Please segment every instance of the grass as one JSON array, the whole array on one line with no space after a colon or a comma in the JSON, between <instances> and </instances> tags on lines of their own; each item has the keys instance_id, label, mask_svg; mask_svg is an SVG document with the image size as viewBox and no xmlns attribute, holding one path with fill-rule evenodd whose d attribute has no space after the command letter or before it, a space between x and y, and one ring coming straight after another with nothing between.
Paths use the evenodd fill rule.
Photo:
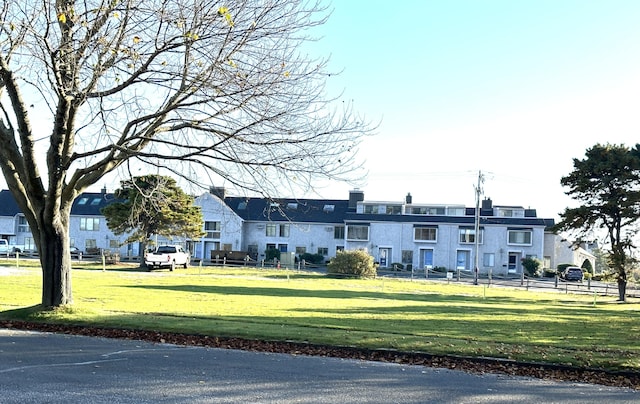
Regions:
<instances>
[{"instance_id":1,"label":"grass","mask_svg":"<svg viewBox=\"0 0 640 404\"><path fill-rule=\"evenodd\" d=\"M307 341L311 343L471 356L482 356L618 370L640 371L640 345L636 342L640 331L640 302L617 303L611 298L544 292L537 293L505 288L385 279L337 279L318 274L278 270L215 268L193 268L171 272L141 272L134 266L109 267L105 272L99 265L77 264L72 273L74 305L60 310L43 312L37 309L41 293L41 274L36 262L21 261L18 269L10 259L0 274L0 319L20 319L52 323L86 324L255 339Z\"/></svg>"}]
</instances>

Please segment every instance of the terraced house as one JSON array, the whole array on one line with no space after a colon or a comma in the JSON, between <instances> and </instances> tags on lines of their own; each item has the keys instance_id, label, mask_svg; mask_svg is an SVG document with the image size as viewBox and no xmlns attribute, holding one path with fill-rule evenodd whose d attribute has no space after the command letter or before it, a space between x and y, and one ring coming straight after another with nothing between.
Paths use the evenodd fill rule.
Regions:
<instances>
[{"instance_id":1,"label":"terraced house","mask_svg":"<svg viewBox=\"0 0 640 404\"><path fill-rule=\"evenodd\" d=\"M422 269L440 267L452 270L472 271L475 266L475 254L477 249L479 271L484 273L505 274L518 274L522 272L521 258L534 257L544 261L549 268L553 259L545 253L555 250L544 243L555 243L555 236L547 231L553 223L552 219L538 218L535 210L516 206L494 206L490 199L483 200L478 220L474 209L460 205L438 205L414 203L410 194L400 201L366 201L361 190L351 191L347 200L305 199L283 199L275 200L226 196L223 189L217 188L195 200L202 207L209 235L196 248L196 254L206 256L210 250L241 250L258 260L263 259L266 249L275 248L283 252L323 254L328 260L341 250L363 249L369 252L382 267L390 267L395 263ZM476 226L478 230L478 242L476 245Z\"/></svg>"},{"instance_id":2,"label":"terraced house","mask_svg":"<svg viewBox=\"0 0 640 404\"><path fill-rule=\"evenodd\" d=\"M227 196L223 188L214 188L194 200L203 210L205 236L197 240L172 240L184 244L195 257L207 261L225 251L241 252L257 261L263 260L268 249L274 248L283 253L298 256L304 253L320 254L328 260L341 250L363 249L369 252L383 268L398 263L417 269L441 267L450 270L473 271L477 259L479 272L503 275L522 273L521 259L527 257L540 258L544 267L551 268L558 264L556 255L569 247L559 248L560 239L548 231L554 219L538 218L535 210L516 206L494 205L490 199L483 200L478 216L473 206L414 203L410 194L399 201L367 201L362 190L349 191L348 199L275 199ZM104 191L96 193L83 193L73 204L71 218L71 244L82 250L103 249L119 252L123 257L136 256L140 253L138 244L123 244L124 236L115 236L109 230L99 210L113 200L113 195ZM8 190L0 191L0 236L11 243L33 248L33 241L25 221ZM583 262L570 262L579 266Z\"/></svg>"}]
</instances>

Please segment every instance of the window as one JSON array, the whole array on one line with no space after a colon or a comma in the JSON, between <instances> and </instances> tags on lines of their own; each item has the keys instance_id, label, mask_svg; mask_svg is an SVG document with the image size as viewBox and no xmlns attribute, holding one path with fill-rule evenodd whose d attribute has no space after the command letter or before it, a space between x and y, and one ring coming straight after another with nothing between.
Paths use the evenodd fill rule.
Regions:
<instances>
[{"instance_id":1,"label":"window","mask_svg":"<svg viewBox=\"0 0 640 404\"><path fill-rule=\"evenodd\" d=\"M498 208L497 212L499 217L524 217L524 209L520 208Z\"/></svg>"},{"instance_id":2,"label":"window","mask_svg":"<svg viewBox=\"0 0 640 404\"><path fill-rule=\"evenodd\" d=\"M401 254L402 254L402 263L405 264L412 264L413 262L413 251L411 250L403 250Z\"/></svg>"},{"instance_id":3,"label":"window","mask_svg":"<svg viewBox=\"0 0 640 404\"><path fill-rule=\"evenodd\" d=\"M369 225L347 225L347 240L363 241L367 241L369 238Z\"/></svg>"},{"instance_id":4,"label":"window","mask_svg":"<svg viewBox=\"0 0 640 404\"><path fill-rule=\"evenodd\" d=\"M101 200L101 198L95 198L91 201L91 205L94 206L96 206L100 204Z\"/></svg>"},{"instance_id":5,"label":"window","mask_svg":"<svg viewBox=\"0 0 640 404\"><path fill-rule=\"evenodd\" d=\"M364 205L364 210L362 211L366 214L378 214L379 212L379 206L377 205Z\"/></svg>"},{"instance_id":6,"label":"window","mask_svg":"<svg viewBox=\"0 0 640 404\"><path fill-rule=\"evenodd\" d=\"M345 226L335 226L334 229L334 239L342 239L342 241L345 237Z\"/></svg>"},{"instance_id":7,"label":"window","mask_svg":"<svg viewBox=\"0 0 640 404\"><path fill-rule=\"evenodd\" d=\"M279 226L279 237L289 237L290 224L282 224L280 225Z\"/></svg>"},{"instance_id":8,"label":"window","mask_svg":"<svg viewBox=\"0 0 640 404\"><path fill-rule=\"evenodd\" d=\"M219 239L220 237L221 223L219 222L205 222L205 230L207 234L206 235L207 238Z\"/></svg>"},{"instance_id":9,"label":"window","mask_svg":"<svg viewBox=\"0 0 640 404\"><path fill-rule=\"evenodd\" d=\"M493 253L484 253L483 256L483 266L486 267L494 267L495 265L495 254Z\"/></svg>"},{"instance_id":10,"label":"window","mask_svg":"<svg viewBox=\"0 0 640 404\"><path fill-rule=\"evenodd\" d=\"M301 246L297 246L295 249L296 256L297 255L301 255L306 253L306 247Z\"/></svg>"},{"instance_id":11,"label":"window","mask_svg":"<svg viewBox=\"0 0 640 404\"><path fill-rule=\"evenodd\" d=\"M465 208L457 207L449 207L447 210L447 215L450 216L464 216L465 214Z\"/></svg>"},{"instance_id":12,"label":"window","mask_svg":"<svg viewBox=\"0 0 640 404\"><path fill-rule=\"evenodd\" d=\"M247 207L247 203L246 201L243 201L239 202L238 206L238 210L245 210Z\"/></svg>"},{"instance_id":13,"label":"window","mask_svg":"<svg viewBox=\"0 0 640 404\"><path fill-rule=\"evenodd\" d=\"M296 210L298 207L298 203L290 202L291 203L287 203L287 209L292 210Z\"/></svg>"},{"instance_id":14,"label":"window","mask_svg":"<svg viewBox=\"0 0 640 404\"><path fill-rule=\"evenodd\" d=\"M118 249L120 246L119 241L116 239L110 239L109 242L109 248L112 249Z\"/></svg>"},{"instance_id":15,"label":"window","mask_svg":"<svg viewBox=\"0 0 640 404\"><path fill-rule=\"evenodd\" d=\"M402 207L399 205L388 205L386 208L386 214L390 214L397 215L402 213Z\"/></svg>"},{"instance_id":16,"label":"window","mask_svg":"<svg viewBox=\"0 0 640 404\"><path fill-rule=\"evenodd\" d=\"M87 197L83 197L78 200L78 205L84 205L88 202L88 198Z\"/></svg>"},{"instance_id":17,"label":"window","mask_svg":"<svg viewBox=\"0 0 640 404\"><path fill-rule=\"evenodd\" d=\"M443 207L412 207L411 210L411 214L420 215L444 215L445 213L445 208Z\"/></svg>"},{"instance_id":18,"label":"window","mask_svg":"<svg viewBox=\"0 0 640 404\"><path fill-rule=\"evenodd\" d=\"M475 229L473 228L462 227L460 228L459 229L459 242L462 243L475 243ZM479 236L478 243L482 244L483 240L483 229L481 228L479 232Z\"/></svg>"},{"instance_id":19,"label":"window","mask_svg":"<svg viewBox=\"0 0 640 404\"><path fill-rule=\"evenodd\" d=\"M93 231L98 231L99 229L100 222L99 218L80 218L80 230Z\"/></svg>"},{"instance_id":20,"label":"window","mask_svg":"<svg viewBox=\"0 0 640 404\"><path fill-rule=\"evenodd\" d=\"M328 248L326 247L318 247L317 254L325 256L329 255L328 254Z\"/></svg>"},{"instance_id":21,"label":"window","mask_svg":"<svg viewBox=\"0 0 640 404\"><path fill-rule=\"evenodd\" d=\"M532 245L532 230L508 230L508 244L528 245Z\"/></svg>"},{"instance_id":22,"label":"window","mask_svg":"<svg viewBox=\"0 0 640 404\"><path fill-rule=\"evenodd\" d=\"M18 219L18 232L25 233L30 232L30 229L25 217L23 216L19 216Z\"/></svg>"},{"instance_id":23,"label":"window","mask_svg":"<svg viewBox=\"0 0 640 404\"><path fill-rule=\"evenodd\" d=\"M335 205L331 204L325 204L323 208L323 211L328 213L329 212L334 212L335 208Z\"/></svg>"},{"instance_id":24,"label":"window","mask_svg":"<svg viewBox=\"0 0 640 404\"><path fill-rule=\"evenodd\" d=\"M286 253L288 250L288 245L286 244L279 244L278 246L278 250L282 253Z\"/></svg>"},{"instance_id":25,"label":"window","mask_svg":"<svg viewBox=\"0 0 640 404\"><path fill-rule=\"evenodd\" d=\"M223 244L222 246L222 250L225 251L232 251L232 244Z\"/></svg>"},{"instance_id":26,"label":"window","mask_svg":"<svg viewBox=\"0 0 640 404\"><path fill-rule=\"evenodd\" d=\"M414 227L414 241L429 241L433 242L437 241L437 227Z\"/></svg>"},{"instance_id":27,"label":"window","mask_svg":"<svg viewBox=\"0 0 640 404\"><path fill-rule=\"evenodd\" d=\"M266 246L266 250L271 250L276 249L276 244L271 243L267 243Z\"/></svg>"},{"instance_id":28,"label":"window","mask_svg":"<svg viewBox=\"0 0 640 404\"><path fill-rule=\"evenodd\" d=\"M336 246L336 252L340 251L344 251L344 246Z\"/></svg>"},{"instance_id":29,"label":"window","mask_svg":"<svg viewBox=\"0 0 640 404\"><path fill-rule=\"evenodd\" d=\"M276 224L270 223L269 222L266 226L266 236L269 237L275 237L276 235Z\"/></svg>"},{"instance_id":30,"label":"window","mask_svg":"<svg viewBox=\"0 0 640 404\"><path fill-rule=\"evenodd\" d=\"M86 240L85 241L85 250L95 249L97 248L97 244L95 239L88 239Z\"/></svg>"}]
</instances>

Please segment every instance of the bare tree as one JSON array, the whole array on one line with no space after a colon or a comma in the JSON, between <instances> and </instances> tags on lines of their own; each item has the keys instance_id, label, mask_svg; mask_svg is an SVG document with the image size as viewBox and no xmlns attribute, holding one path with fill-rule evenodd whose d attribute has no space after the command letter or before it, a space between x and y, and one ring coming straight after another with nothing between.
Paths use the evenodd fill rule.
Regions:
<instances>
[{"instance_id":1,"label":"bare tree","mask_svg":"<svg viewBox=\"0 0 640 404\"><path fill-rule=\"evenodd\" d=\"M28 0L3 3L0 7L0 165L7 182L32 231L43 270L42 305L53 307L72 303L69 245L69 219L72 202L82 191L119 167L142 164L157 166L189 180L196 165L213 177L243 188L266 194L284 179L291 185L309 186L314 178L347 179L358 165L354 161L355 148L368 130L348 106L331 110L333 100L325 95L324 86L328 76L326 59L314 59L302 52L311 28L324 23L328 12L318 1L285 1L239 0L234 2L158 0ZM34 131L44 124L49 134Z\"/></svg>"}]
</instances>

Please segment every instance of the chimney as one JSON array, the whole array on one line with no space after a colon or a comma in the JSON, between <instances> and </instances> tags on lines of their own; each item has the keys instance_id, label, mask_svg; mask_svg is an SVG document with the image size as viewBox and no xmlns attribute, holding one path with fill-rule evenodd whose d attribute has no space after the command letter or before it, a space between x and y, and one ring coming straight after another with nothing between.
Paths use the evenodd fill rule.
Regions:
<instances>
[{"instance_id":1,"label":"chimney","mask_svg":"<svg viewBox=\"0 0 640 404\"><path fill-rule=\"evenodd\" d=\"M360 202L364 200L364 192L356 189L357 190L353 190L349 191L349 201L348 206L350 210L355 210L357 206L357 203Z\"/></svg>"},{"instance_id":2,"label":"chimney","mask_svg":"<svg viewBox=\"0 0 640 404\"><path fill-rule=\"evenodd\" d=\"M220 199L224 199L226 196L226 191L224 187L219 187L211 186L210 189L210 193L220 198Z\"/></svg>"},{"instance_id":3,"label":"chimney","mask_svg":"<svg viewBox=\"0 0 640 404\"><path fill-rule=\"evenodd\" d=\"M481 209L484 210L491 210L493 209L492 204L492 200L489 198L485 198L482 202Z\"/></svg>"},{"instance_id":4,"label":"chimney","mask_svg":"<svg viewBox=\"0 0 640 404\"><path fill-rule=\"evenodd\" d=\"M412 197L410 193L409 192L406 196L405 200L406 204L412 204Z\"/></svg>"}]
</instances>

